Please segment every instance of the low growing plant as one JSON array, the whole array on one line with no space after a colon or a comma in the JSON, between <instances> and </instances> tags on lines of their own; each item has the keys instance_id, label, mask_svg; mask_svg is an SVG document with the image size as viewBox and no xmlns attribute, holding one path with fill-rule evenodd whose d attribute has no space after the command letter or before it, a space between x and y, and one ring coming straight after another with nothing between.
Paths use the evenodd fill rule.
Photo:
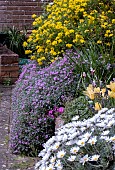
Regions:
<instances>
[{"instance_id":1,"label":"low growing plant","mask_svg":"<svg viewBox=\"0 0 115 170\"><path fill-rule=\"evenodd\" d=\"M77 82L77 77L73 73L73 66L71 65L67 56L62 59L57 60L48 67L41 69L38 67L37 63L31 63L23 67L22 73L19 78L13 91L12 100L13 121L11 139L11 146L13 153L29 154L34 155L36 149L36 154L42 147L42 145L52 134L54 130L54 126L51 125L55 120L48 116L48 112L54 108L55 106L60 108L64 103L75 95ZM44 123L43 118L47 120ZM49 133L49 129L52 131Z\"/></svg>"},{"instance_id":2,"label":"low growing plant","mask_svg":"<svg viewBox=\"0 0 115 170\"><path fill-rule=\"evenodd\" d=\"M108 170L113 170L114 168L115 154L114 156L115 148L115 137L114 133L115 129L115 108L107 109L109 108L104 108L101 110L91 118L80 121L78 116L73 117L70 123L66 124L59 129L58 130L53 137L48 140L44 145L44 149L39 153L39 157L43 158L35 165L35 169L44 170L54 170L52 169L59 170L105 170L110 169Z\"/></svg>"}]
</instances>

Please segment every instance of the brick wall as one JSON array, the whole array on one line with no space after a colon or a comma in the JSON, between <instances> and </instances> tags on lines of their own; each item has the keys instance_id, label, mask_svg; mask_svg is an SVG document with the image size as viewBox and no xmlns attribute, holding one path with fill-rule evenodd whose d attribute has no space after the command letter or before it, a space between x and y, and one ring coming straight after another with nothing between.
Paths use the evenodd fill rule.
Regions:
<instances>
[{"instance_id":1,"label":"brick wall","mask_svg":"<svg viewBox=\"0 0 115 170\"><path fill-rule=\"evenodd\" d=\"M42 13L42 8L41 6L43 5L40 0L0 0L0 31L4 30L4 28L9 27L15 26L20 29L24 28L26 26L29 30L31 27L32 21L31 15L34 13L38 15Z\"/></svg>"}]
</instances>

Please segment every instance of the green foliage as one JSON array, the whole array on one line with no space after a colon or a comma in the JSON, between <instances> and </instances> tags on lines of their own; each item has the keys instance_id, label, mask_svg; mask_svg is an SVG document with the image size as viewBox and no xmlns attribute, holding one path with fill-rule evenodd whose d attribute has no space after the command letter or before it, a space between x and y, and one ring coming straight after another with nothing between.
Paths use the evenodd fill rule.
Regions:
<instances>
[{"instance_id":1,"label":"green foliage","mask_svg":"<svg viewBox=\"0 0 115 170\"><path fill-rule=\"evenodd\" d=\"M70 122L73 117L77 115L79 116L81 120L86 119L92 116L94 113L92 113L90 109L91 107L91 103L89 103L85 96L81 96L73 100L66 103L64 112L61 116L64 121L64 123L66 123Z\"/></svg>"},{"instance_id":2,"label":"green foliage","mask_svg":"<svg viewBox=\"0 0 115 170\"><path fill-rule=\"evenodd\" d=\"M7 36L6 41L6 43L7 47L17 54L19 55L19 57L24 58L28 57L26 56L24 50L23 43L26 39L26 31L25 29L23 33L21 33L18 29L14 27L12 28L8 28L5 32Z\"/></svg>"}]
</instances>

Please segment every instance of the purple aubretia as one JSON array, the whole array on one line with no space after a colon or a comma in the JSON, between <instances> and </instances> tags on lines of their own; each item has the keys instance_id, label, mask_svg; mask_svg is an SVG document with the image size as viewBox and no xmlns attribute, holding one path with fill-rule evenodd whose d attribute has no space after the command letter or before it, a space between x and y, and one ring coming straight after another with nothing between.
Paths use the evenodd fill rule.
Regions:
<instances>
[{"instance_id":1,"label":"purple aubretia","mask_svg":"<svg viewBox=\"0 0 115 170\"><path fill-rule=\"evenodd\" d=\"M69 54L71 55L71 51L67 51L67 56L65 53L63 58L58 60L53 63L48 67L39 70L37 63L31 63L25 66L24 67L18 81L17 80L16 86L13 92L12 99L13 120L12 122L11 145L12 151L15 153L28 154L28 152L35 153L35 149L38 152L43 143L53 134L55 128L51 125L54 123L50 116L48 116L48 111L54 109L55 106L58 106L58 111L61 115L65 109L59 106L65 103L68 99L74 95L77 83L76 76L73 74L74 64L70 63ZM77 54L76 53L71 57L76 58Z\"/></svg>"}]
</instances>

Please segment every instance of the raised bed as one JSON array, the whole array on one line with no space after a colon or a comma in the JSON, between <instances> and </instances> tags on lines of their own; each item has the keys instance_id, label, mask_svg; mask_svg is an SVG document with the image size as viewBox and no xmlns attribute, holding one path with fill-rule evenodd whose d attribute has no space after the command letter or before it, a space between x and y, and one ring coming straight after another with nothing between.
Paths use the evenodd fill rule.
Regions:
<instances>
[{"instance_id":1,"label":"raised bed","mask_svg":"<svg viewBox=\"0 0 115 170\"><path fill-rule=\"evenodd\" d=\"M4 83L6 81L10 81L10 83L14 83L18 78L19 74L19 66L18 64L19 56L10 50L5 46L0 45L0 83Z\"/></svg>"}]
</instances>

